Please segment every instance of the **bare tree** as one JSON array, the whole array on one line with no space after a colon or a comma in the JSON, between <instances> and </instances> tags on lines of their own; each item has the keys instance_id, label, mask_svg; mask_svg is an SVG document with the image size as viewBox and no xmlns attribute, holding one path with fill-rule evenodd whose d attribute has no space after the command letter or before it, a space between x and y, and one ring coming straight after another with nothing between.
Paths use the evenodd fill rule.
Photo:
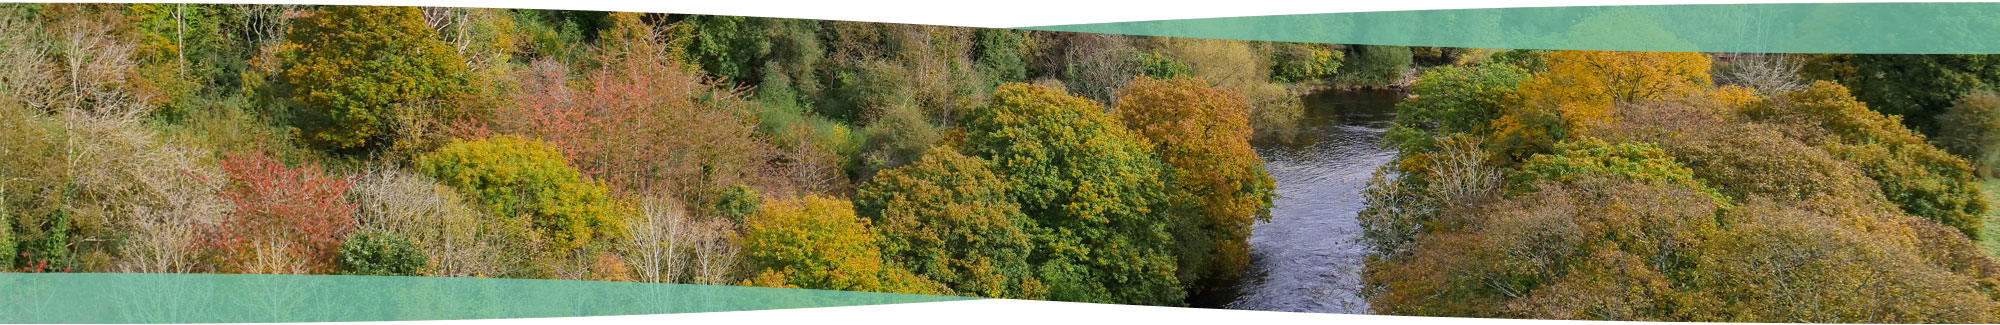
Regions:
<instances>
[{"instance_id":1,"label":"bare tree","mask_svg":"<svg viewBox=\"0 0 2000 325\"><path fill-rule=\"evenodd\" d=\"M730 277L730 272L735 269L739 261L741 248L735 231L735 227L729 220L713 219L698 224L700 238L694 241L693 253L695 262L694 278L688 282L693 283L714 285L731 284L735 279Z\"/></svg>"},{"instance_id":2,"label":"bare tree","mask_svg":"<svg viewBox=\"0 0 2000 325\"><path fill-rule=\"evenodd\" d=\"M1723 84L1740 86L1751 89L1759 94L1774 94L1803 89L1807 81L1800 77L1799 72L1803 65L1786 54L1758 53L1732 53L1718 55L1725 64L1721 69L1717 69L1717 81Z\"/></svg>"},{"instance_id":3,"label":"bare tree","mask_svg":"<svg viewBox=\"0 0 2000 325\"><path fill-rule=\"evenodd\" d=\"M465 277L498 275L505 263L501 256L495 229L482 220L482 216L454 191L422 177L391 167L377 167L358 177L351 194L359 209L357 214L362 228L382 230L408 238L426 251L433 263L432 275Z\"/></svg>"},{"instance_id":4,"label":"bare tree","mask_svg":"<svg viewBox=\"0 0 2000 325\"><path fill-rule=\"evenodd\" d=\"M680 279L681 271L686 268L686 256L682 251L687 249L686 241L694 237L690 229L693 225L688 219L684 209L675 201L669 198L652 197L641 200L640 215L626 223L626 229L631 236L631 244L626 251L627 261L636 272L641 282L674 282Z\"/></svg>"}]
</instances>

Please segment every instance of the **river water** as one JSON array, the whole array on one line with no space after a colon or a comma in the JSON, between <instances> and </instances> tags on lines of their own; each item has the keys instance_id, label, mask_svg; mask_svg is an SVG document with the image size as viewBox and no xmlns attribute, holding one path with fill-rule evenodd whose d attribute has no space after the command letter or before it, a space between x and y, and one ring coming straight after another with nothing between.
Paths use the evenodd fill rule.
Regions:
<instances>
[{"instance_id":1,"label":"river water","mask_svg":"<svg viewBox=\"0 0 2000 325\"><path fill-rule=\"evenodd\" d=\"M1252 144L1267 163L1267 170L1274 180L1279 197L1275 200L1271 220L1254 225L1250 243L1252 247L1252 264L1238 288L1239 296L1225 308L1273 311L1335 313L1368 313L1367 303L1358 296L1360 270L1366 253L1357 240L1361 233L1355 217L1363 205L1361 194L1374 171L1394 158L1395 151L1384 147L1383 134L1393 122L1395 103L1402 98L1396 91L1325 91L1306 97L1307 110L1296 137L1288 139L1260 139Z\"/></svg>"}]
</instances>

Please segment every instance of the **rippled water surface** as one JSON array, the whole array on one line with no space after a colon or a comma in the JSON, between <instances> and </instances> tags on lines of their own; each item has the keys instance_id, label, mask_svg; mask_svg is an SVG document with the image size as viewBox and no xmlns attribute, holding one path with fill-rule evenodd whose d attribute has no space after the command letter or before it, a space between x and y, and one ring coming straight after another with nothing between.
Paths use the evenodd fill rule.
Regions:
<instances>
[{"instance_id":1,"label":"rippled water surface","mask_svg":"<svg viewBox=\"0 0 2000 325\"><path fill-rule=\"evenodd\" d=\"M1294 312L1367 313L1367 303L1357 296L1360 269L1365 253L1356 240L1361 233L1354 217L1362 206L1361 193L1374 170L1392 160L1395 151L1383 147L1382 135L1393 119L1393 106L1401 97L1392 91L1339 91L1319 93L1306 98L1308 110L1297 137L1289 139L1263 140L1252 143L1266 162L1280 197L1275 200L1272 220L1255 224L1250 242L1253 248L1253 264L1240 287L1240 295L1226 308Z\"/></svg>"}]
</instances>

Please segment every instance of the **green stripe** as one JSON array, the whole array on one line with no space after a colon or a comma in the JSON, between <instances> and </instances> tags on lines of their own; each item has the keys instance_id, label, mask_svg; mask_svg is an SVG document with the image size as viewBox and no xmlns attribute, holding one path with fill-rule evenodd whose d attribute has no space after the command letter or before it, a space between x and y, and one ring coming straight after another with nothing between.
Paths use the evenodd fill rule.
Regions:
<instances>
[{"instance_id":1,"label":"green stripe","mask_svg":"<svg viewBox=\"0 0 2000 325\"><path fill-rule=\"evenodd\" d=\"M1036 30L1271 41L1385 45L1525 49L1732 52L1894 54L2000 54L2000 3L1834 3L1830 4L1742 4L1512 8L1339 13L1173 20L1028 27Z\"/></svg>"},{"instance_id":2,"label":"green stripe","mask_svg":"<svg viewBox=\"0 0 2000 325\"><path fill-rule=\"evenodd\" d=\"M970 298L939 296L753 287L558 280L310 275L162 274L44 274L0 273L0 323L122 323L295 322L432 320L628 315L758 310L950 301Z\"/></svg>"}]
</instances>

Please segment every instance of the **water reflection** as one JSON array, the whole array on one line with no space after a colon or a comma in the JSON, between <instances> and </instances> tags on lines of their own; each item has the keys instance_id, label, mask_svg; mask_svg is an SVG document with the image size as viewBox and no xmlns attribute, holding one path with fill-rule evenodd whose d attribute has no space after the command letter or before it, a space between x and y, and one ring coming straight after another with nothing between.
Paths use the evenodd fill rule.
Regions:
<instances>
[{"instance_id":1,"label":"water reflection","mask_svg":"<svg viewBox=\"0 0 2000 325\"><path fill-rule=\"evenodd\" d=\"M1392 160L1395 151L1383 147L1382 133L1393 123L1394 105L1402 97L1393 91L1336 91L1319 93L1306 97L1307 110L1298 135L1294 138L1261 140L1253 143L1275 181L1279 198L1275 201L1272 220L1256 224L1249 242L1253 248L1253 265L1240 286L1241 295L1226 308L1294 312L1367 313L1367 303L1358 296L1360 268L1366 253L1355 240L1361 235L1355 217L1362 206L1361 194L1374 170Z\"/></svg>"}]
</instances>

